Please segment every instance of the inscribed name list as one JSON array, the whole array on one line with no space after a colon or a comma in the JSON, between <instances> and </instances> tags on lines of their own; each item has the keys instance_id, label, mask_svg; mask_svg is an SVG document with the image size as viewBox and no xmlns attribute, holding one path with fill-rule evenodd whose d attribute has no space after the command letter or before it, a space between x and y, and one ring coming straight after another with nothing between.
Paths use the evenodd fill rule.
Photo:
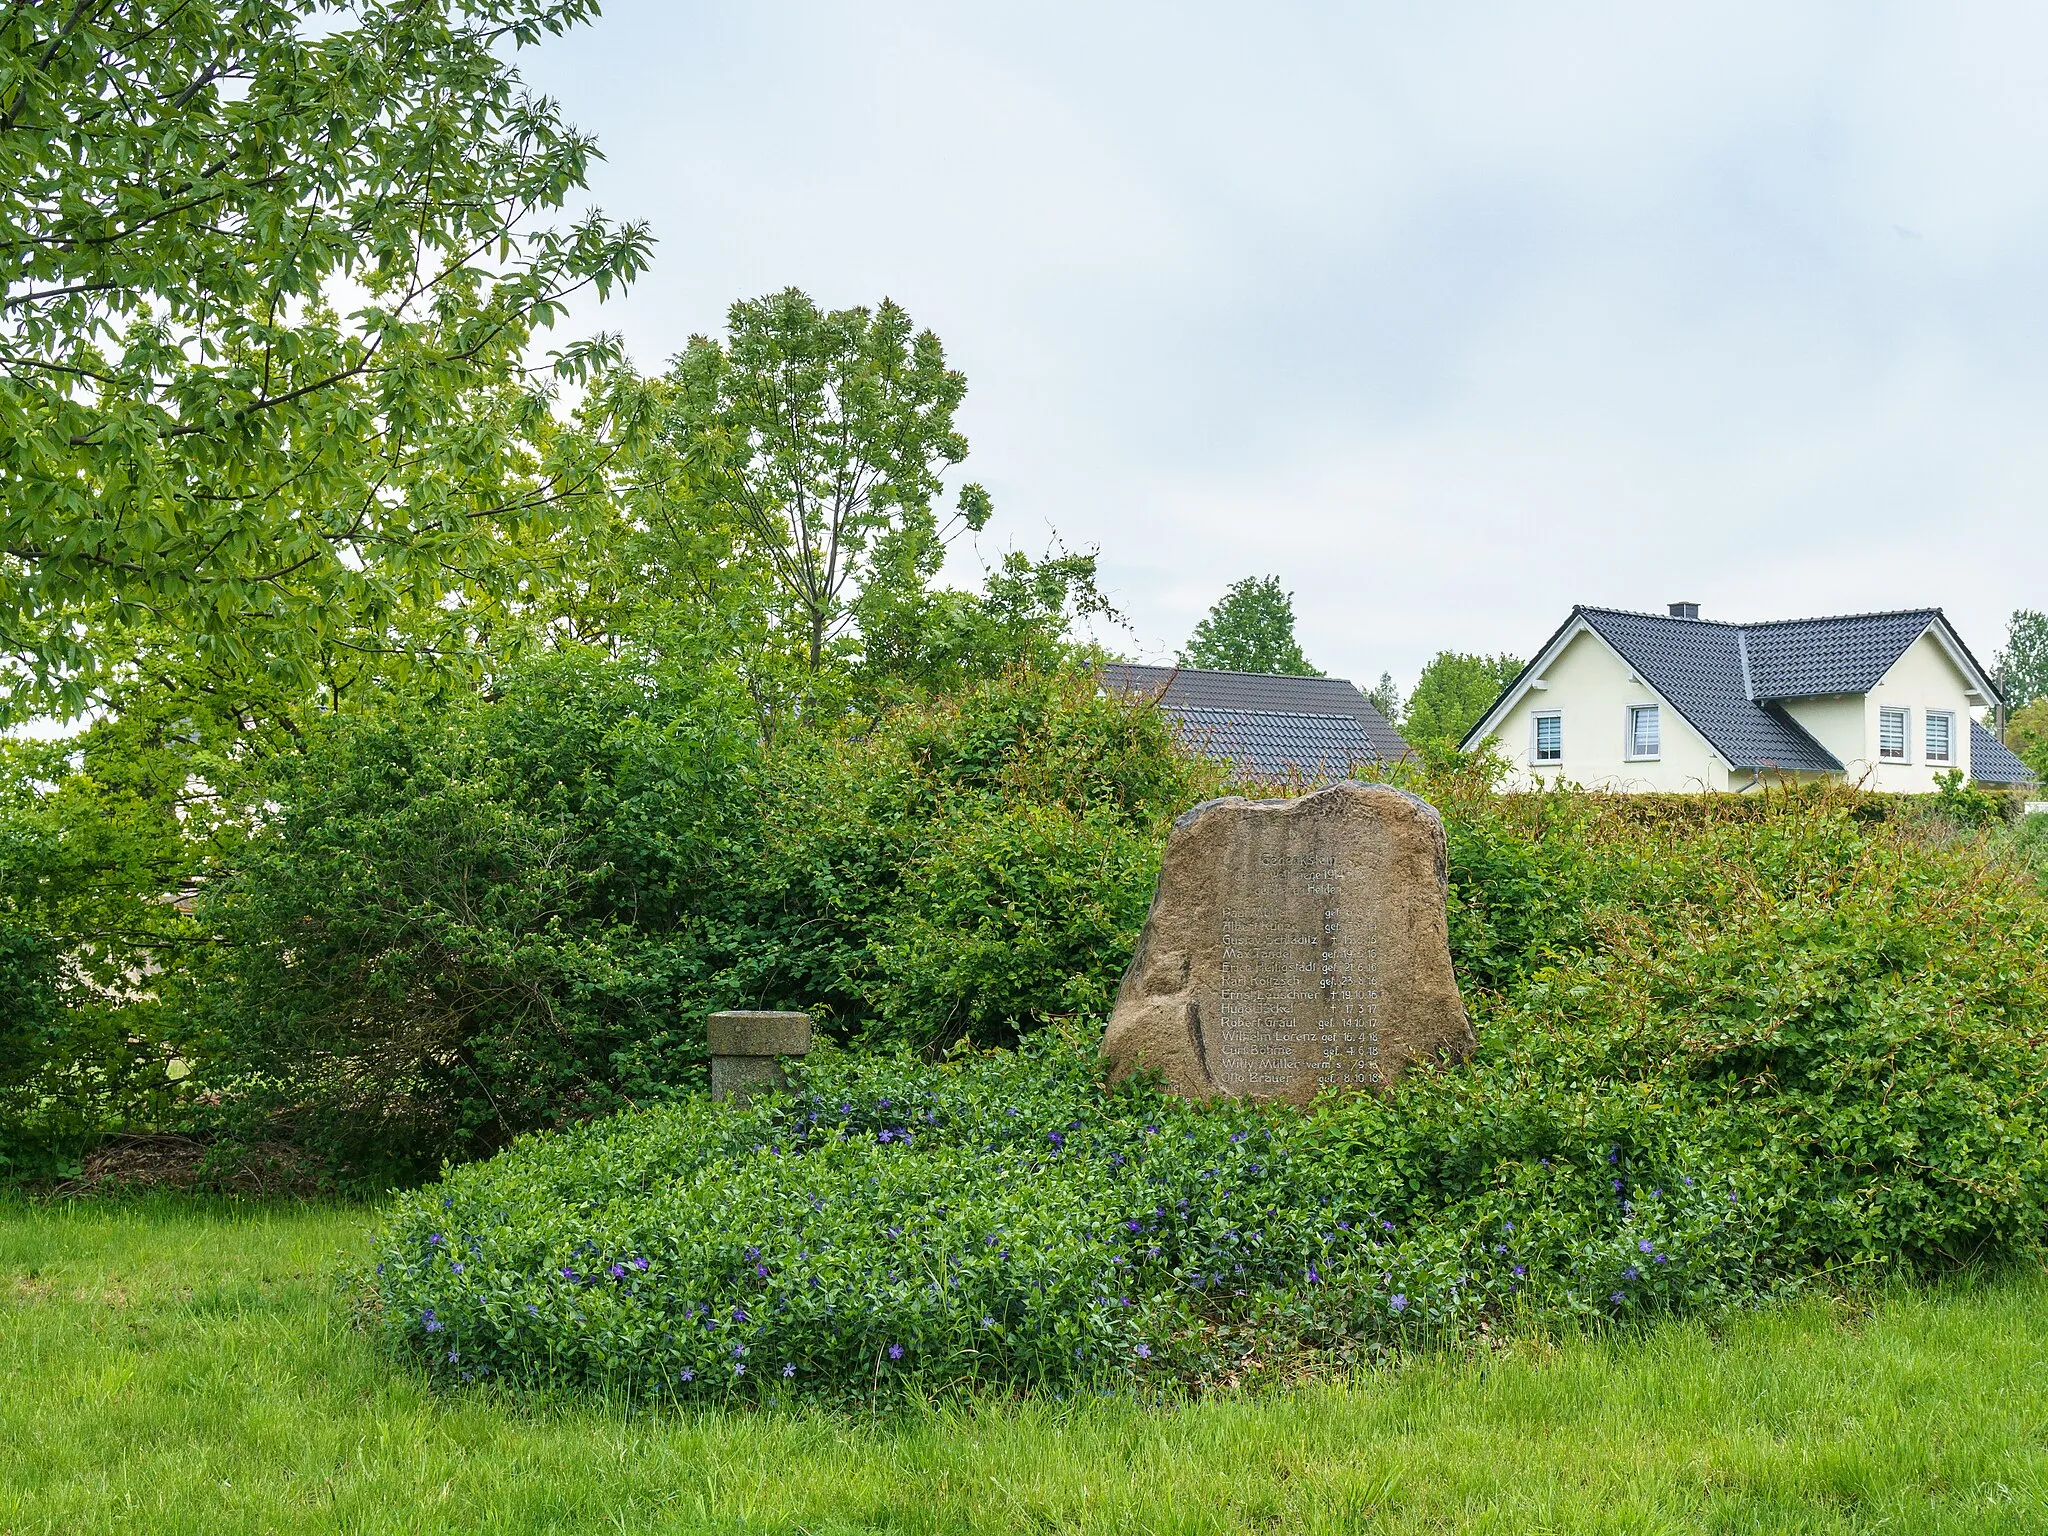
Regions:
<instances>
[{"instance_id":1,"label":"inscribed name list","mask_svg":"<svg viewBox=\"0 0 2048 1536\"><path fill-rule=\"evenodd\" d=\"M1366 870L1331 849L1287 847L1315 824L1270 822L1245 840L1243 857L1253 868L1237 871L1219 907L1218 1049L1211 1065L1224 1091L1261 1097L1284 1092L1311 1076L1316 1086L1381 1086L1379 936Z\"/></svg>"}]
</instances>

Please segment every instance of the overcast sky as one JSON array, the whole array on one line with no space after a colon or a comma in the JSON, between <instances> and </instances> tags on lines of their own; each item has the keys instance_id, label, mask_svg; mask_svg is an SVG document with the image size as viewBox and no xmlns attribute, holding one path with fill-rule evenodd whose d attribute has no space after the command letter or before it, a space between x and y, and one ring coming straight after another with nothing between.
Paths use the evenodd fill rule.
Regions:
<instances>
[{"instance_id":1,"label":"overcast sky","mask_svg":"<svg viewBox=\"0 0 2048 1536\"><path fill-rule=\"evenodd\" d=\"M1132 630L1111 640L1145 659L1168 659L1231 579L1270 572L1294 592L1304 649L1323 669L1368 683L1390 669L1405 688L1437 649L1532 652L1576 602L1648 609L1693 598L1708 617L1753 619L1941 604L1988 665L2013 607L2048 604L2048 9L2038 5L1388 6L816 4L609 0L598 23L521 55L522 71L602 144L593 201L654 228L657 260L629 297L577 318L624 334L638 365L654 369L735 299L797 284L831 307L892 297L939 334L968 379L966 475L988 484L998 509L980 551L1092 546Z\"/></svg>"}]
</instances>

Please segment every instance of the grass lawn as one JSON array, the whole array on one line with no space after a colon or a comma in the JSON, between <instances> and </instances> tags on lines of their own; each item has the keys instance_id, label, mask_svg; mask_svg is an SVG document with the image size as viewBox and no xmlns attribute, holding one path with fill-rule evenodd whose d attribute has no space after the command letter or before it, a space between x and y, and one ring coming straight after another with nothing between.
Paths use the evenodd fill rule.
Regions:
<instances>
[{"instance_id":1,"label":"grass lawn","mask_svg":"<svg viewBox=\"0 0 2048 1536\"><path fill-rule=\"evenodd\" d=\"M439 1396L378 1359L342 1317L332 1276L371 1218L359 1210L164 1202L44 1207L0 1203L0 1531L1216 1531L2048 1531L2048 1277L2028 1275L1932 1294L1894 1294L1860 1316L1817 1303L1744 1320L1718 1338L1678 1325L1640 1339L1519 1347L1482 1365L1439 1360L1337 1386L1160 1411L1101 1401L889 1417L630 1414L612 1408Z\"/></svg>"}]
</instances>

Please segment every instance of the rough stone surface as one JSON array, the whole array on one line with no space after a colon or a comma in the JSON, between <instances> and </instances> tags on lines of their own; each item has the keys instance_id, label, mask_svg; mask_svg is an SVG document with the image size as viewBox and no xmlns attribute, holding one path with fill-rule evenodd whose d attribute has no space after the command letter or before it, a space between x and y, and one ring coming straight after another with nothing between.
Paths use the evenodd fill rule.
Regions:
<instances>
[{"instance_id":1,"label":"rough stone surface","mask_svg":"<svg viewBox=\"0 0 2048 1536\"><path fill-rule=\"evenodd\" d=\"M807 1013L764 1011L726 1011L708 1015L708 1049L712 1055L757 1056L804 1055L811 1049L813 1038L811 1018Z\"/></svg>"},{"instance_id":2,"label":"rough stone surface","mask_svg":"<svg viewBox=\"0 0 2048 1536\"><path fill-rule=\"evenodd\" d=\"M1346 781L1297 800L1255 801L1230 797L1200 804L1176 820L1135 958L1120 987L1102 1048L1118 1078L1141 1067L1160 1071L1171 1089L1189 1098L1228 1094L1305 1104L1325 1087L1384 1087L1413 1062L1462 1060L1475 1046L1448 952L1446 847L1440 816L1425 800L1391 787Z\"/></svg>"},{"instance_id":3,"label":"rough stone surface","mask_svg":"<svg viewBox=\"0 0 2048 1536\"><path fill-rule=\"evenodd\" d=\"M801 1012L729 1011L711 1014L706 1025L711 1062L711 1093L714 1100L733 1099L744 1101L756 1089L783 1090L788 1084L779 1057L807 1055L814 1040L810 1016Z\"/></svg>"}]
</instances>

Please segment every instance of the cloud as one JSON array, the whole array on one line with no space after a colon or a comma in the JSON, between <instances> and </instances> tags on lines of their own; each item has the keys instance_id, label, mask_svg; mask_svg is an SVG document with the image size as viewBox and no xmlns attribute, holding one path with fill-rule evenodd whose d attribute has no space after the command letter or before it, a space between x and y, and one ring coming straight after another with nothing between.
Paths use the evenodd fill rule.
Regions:
<instances>
[{"instance_id":1,"label":"cloud","mask_svg":"<svg viewBox=\"0 0 2048 1536\"><path fill-rule=\"evenodd\" d=\"M2048 388L2048 115L2039 110L2048 15L2025 7L1727 6L1692 11L1602 6L678 5L638 0L521 61L607 152L594 191L610 213L651 219L663 241L653 273L604 319L653 365L738 298L796 282L830 304L893 296L941 334L970 379L971 472L997 494L995 542L1096 544L1142 651L1168 655L1232 578L1273 571L1294 590L1309 655L1351 677L1411 676L1437 648L1529 651L1576 600L1653 607L1683 596L1722 616L1752 618L1939 602L1988 655L2011 607L2048 604L2048 450L2037 427Z\"/></svg>"}]
</instances>

